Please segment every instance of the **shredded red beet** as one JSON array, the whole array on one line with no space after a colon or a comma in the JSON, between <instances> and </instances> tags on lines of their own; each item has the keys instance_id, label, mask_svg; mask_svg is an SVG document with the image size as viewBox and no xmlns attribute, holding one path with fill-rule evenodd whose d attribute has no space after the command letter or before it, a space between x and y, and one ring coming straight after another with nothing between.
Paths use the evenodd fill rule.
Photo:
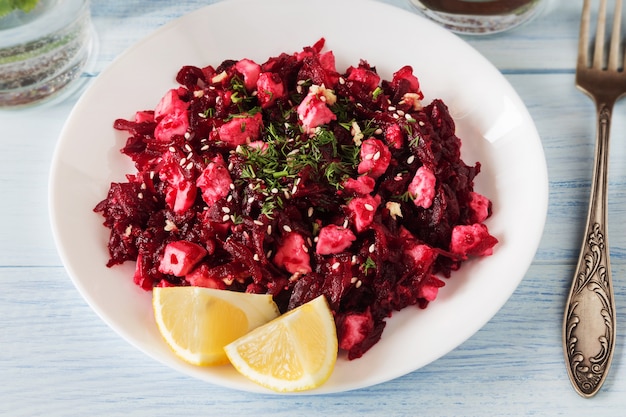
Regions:
<instances>
[{"instance_id":1,"label":"shredded red beet","mask_svg":"<svg viewBox=\"0 0 626 417\"><path fill-rule=\"evenodd\" d=\"M358 358L380 339L387 316L412 304L425 308L445 283L435 275L447 277L469 257L490 255L497 241L483 223L491 214L491 200L473 191L473 183L481 165L467 166L460 157L461 140L455 135L455 124L441 99L423 106L419 82L409 65L398 70L390 80L383 80L365 60L339 74L332 51L323 51L323 39L295 54L284 53L260 64L248 59L225 61L217 67L184 66L175 77L180 86L167 92L156 108L137 112L133 120L116 120L113 127L130 133L122 152L134 160L137 172L128 175L126 183L112 183L108 196L93 209L105 217L104 225L110 229L108 267L128 261L136 261L135 283L148 291L155 286L196 285L230 290L272 294L283 313L324 293L335 315L340 345L351 359Z\"/></svg>"}]
</instances>

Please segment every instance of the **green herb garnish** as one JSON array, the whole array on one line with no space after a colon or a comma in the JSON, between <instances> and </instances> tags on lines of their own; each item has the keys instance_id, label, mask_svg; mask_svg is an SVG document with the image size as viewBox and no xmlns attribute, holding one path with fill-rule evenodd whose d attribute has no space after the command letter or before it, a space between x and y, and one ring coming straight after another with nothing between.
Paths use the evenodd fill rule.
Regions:
<instances>
[{"instance_id":1,"label":"green herb garnish","mask_svg":"<svg viewBox=\"0 0 626 417\"><path fill-rule=\"evenodd\" d=\"M242 147L237 150L245 159L240 178L255 184L255 190L261 193L264 197L262 213L270 216L274 210L283 206L285 199L291 198L291 194L297 189L300 173L307 169L309 179L339 189L346 177L355 175L358 164L358 147L349 145L340 145L332 132L324 128L318 128L315 134L311 136L304 134L298 125L283 121L268 124L263 134L264 146L259 148L251 147Z\"/></svg>"},{"instance_id":2,"label":"green herb garnish","mask_svg":"<svg viewBox=\"0 0 626 417\"><path fill-rule=\"evenodd\" d=\"M367 275L369 271L374 269L376 268L376 264L374 260L370 257L369 258L369 255L364 264L362 264L363 273Z\"/></svg>"}]
</instances>

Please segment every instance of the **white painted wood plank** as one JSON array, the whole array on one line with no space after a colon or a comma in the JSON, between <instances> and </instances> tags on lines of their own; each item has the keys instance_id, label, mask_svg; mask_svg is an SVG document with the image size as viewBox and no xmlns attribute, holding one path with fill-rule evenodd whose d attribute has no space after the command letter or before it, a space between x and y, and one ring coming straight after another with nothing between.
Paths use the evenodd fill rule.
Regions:
<instances>
[{"instance_id":1,"label":"white painted wood plank","mask_svg":"<svg viewBox=\"0 0 626 417\"><path fill-rule=\"evenodd\" d=\"M0 358L3 400L0 404L0 415L46 415L50 416L95 415L176 415L210 409L216 415L231 413L238 415L324 415L339 413L346 415L378 414L384 410L396 415L448 416L583 415L591 412L600 400L606 415L615 415L624 404L626 381L624 367L616 366L596 400L583 400L573 392L566 377L560 343L560 320L567 281L555 277L565 275L571 267L541 263L532 267L524 281L503 309L478 333L450 354L426 367L403 377L368 389L327 396L278 396L251 394L225 389L180 375L147 357L118 337L100 320L78 296L62 268L4 268L0 270L2 281L20 282L20 286L6 286L0 297L0 327L2 331L2 354ZM626 303L618 307L618 316L626 315ZM622 285L616 296L624 300L626 293ZM619 326L621 335L626 334L626 323ZM617 360L623 360L623 349L618 349ZM625 269L622 264L615 272L623 274ZM618 345L623 344L624 336L619 336Z\"/></svg>"}]
</instances>

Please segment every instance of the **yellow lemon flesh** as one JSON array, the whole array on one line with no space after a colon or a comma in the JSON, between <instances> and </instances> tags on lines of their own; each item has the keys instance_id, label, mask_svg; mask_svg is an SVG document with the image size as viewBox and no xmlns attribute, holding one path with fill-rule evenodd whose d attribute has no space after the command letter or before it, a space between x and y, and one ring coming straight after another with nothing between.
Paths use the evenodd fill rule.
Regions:
<instances>
[{"instance_id":1,"label":"yellow lemon flesh","mask_svg":"<svg viewBox=\"0 0 626 417\"><path fill-rule=\"evenodd\" d=\"M224 350L234 367L242 374L251 380L274 391L287 392L300 391L315 388L323 384L331 375L336 362L338 348L334 318L324 296L321 296L259 327L231 343L225 346Z\"/></svg>"},{"instance_id":2,"label":"yellow lemon flesh","mask_svg":"<svg viewBox=\"0 0 626 417\"><path fill-rule=\"evenodd\" d=\"M180 358L194 365L217 365L229 362L224 351L224 346L280 315L278 309L270 294L252 294L198 287L158 287L153 289L153 305L155 320L158 328L167 343Z\"/></svg>"}]
</instances>

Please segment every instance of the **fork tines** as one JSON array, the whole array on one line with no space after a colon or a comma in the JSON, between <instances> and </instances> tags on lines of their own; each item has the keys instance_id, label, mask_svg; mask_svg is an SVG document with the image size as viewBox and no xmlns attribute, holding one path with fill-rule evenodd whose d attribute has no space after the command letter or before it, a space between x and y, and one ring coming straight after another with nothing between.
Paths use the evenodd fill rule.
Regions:
<instances>
[{"instance_id":1,"label":"fork tines","mask_svg":"<svg viewBox=\"0 0 626 417\"><path fill-rule=\"evenodd\" d=\"M613 17L612 28L608 51L608 62L606 57L605 44L607 4L607 0L600 0L592 59L590 63L589 57L590 34L591 6L592 0L585 0L583 10L580 29L580 33L578 53L578 69L588 68L590 64L592 68L600 70L607 69L613 71L619 71L624 69L621 46L621 28L622 0L615 0L615 5L613 13Z\"/></svg>"}]
</instances>

